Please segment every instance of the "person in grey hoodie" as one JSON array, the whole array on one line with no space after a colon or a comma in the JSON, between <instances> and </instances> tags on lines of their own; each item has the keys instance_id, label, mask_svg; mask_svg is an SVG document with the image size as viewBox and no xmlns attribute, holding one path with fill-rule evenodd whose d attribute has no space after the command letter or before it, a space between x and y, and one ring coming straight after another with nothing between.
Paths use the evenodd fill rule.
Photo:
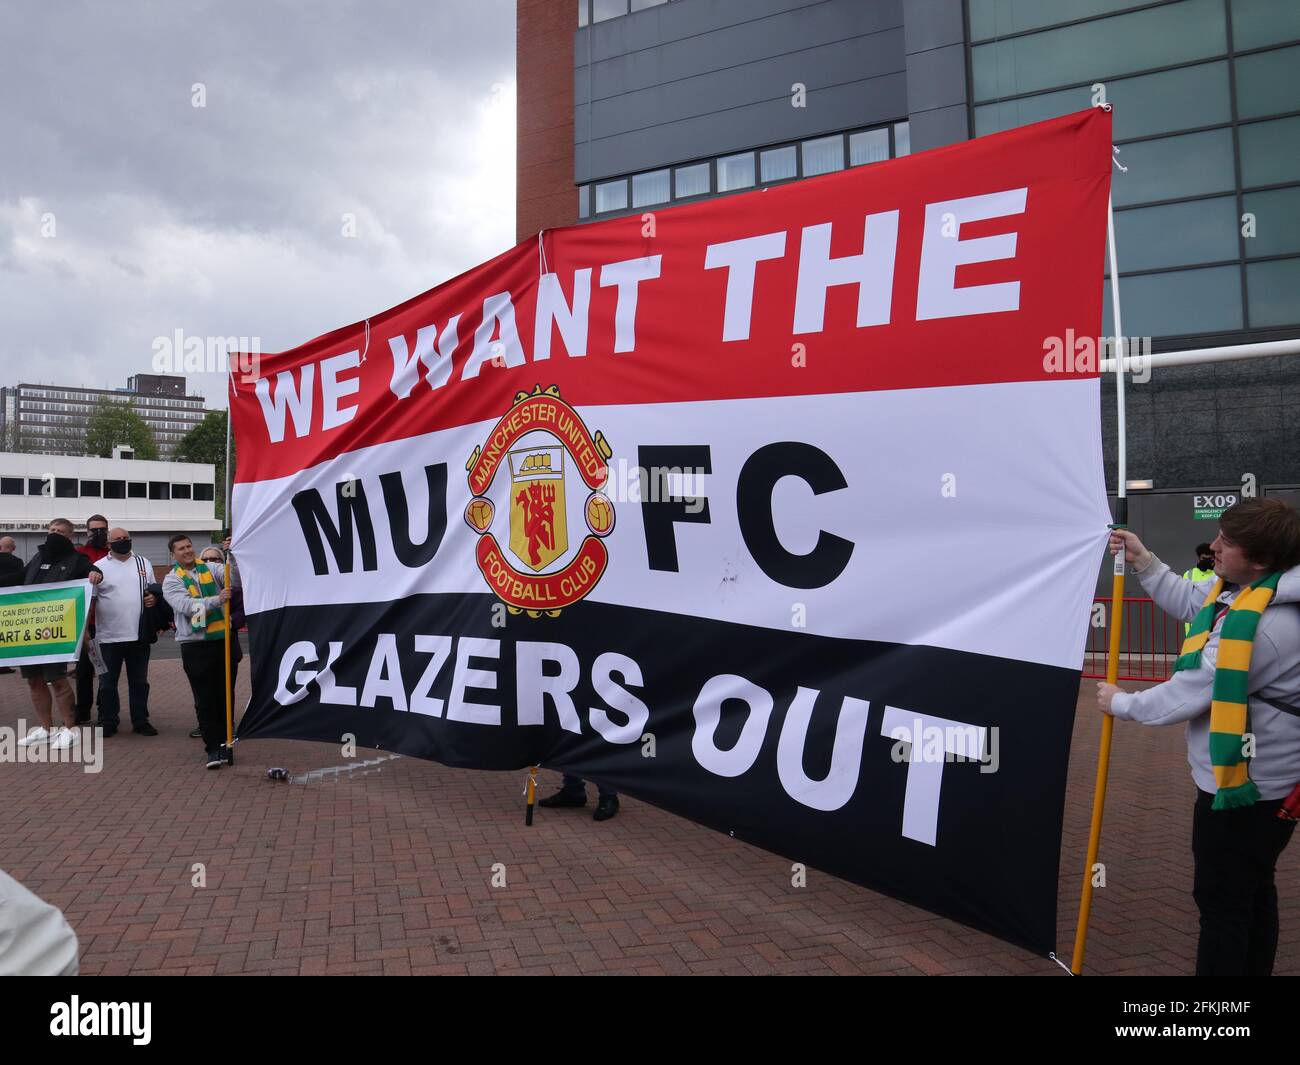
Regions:
<instances>
[{"instance_id":1,"label":"person in grey hoodie","mask_svg":"<svg viewBox=\"0 0 1300 1065\"><path fill-rule=\"evenodd\" d=\"M1198 792L1193 813L1194 897L1201 915L1196 975L1270 975L1278 941L1278 908L1274 872L1277 859L1291 838L1294 822L1277 817L1279 808L1300 782L1300 515L1279 499L1260 498L1243 501L1222 513L1219 536L1213 541L1214 572L1223 582L1199 665L1177 671L1166 682L1132 694L1104 682L1097 685L1099 708L1117 718L1154 726L1184 723L1189 762ZM1249 656L1247 725L1241 740L1259 799L1247 805L1213 809L1218 786L1210 756L1211 708L1221 629L1231 603L1255 582L1280 571L1276 592L1259 617ZM1123 550L1147 593L1167 613L1182 621L1194 620L1214 585L1182 579L1148 550L1134 533L1120 530L1111 534L1111 553Z\"/></svg>"},{"instance_id":2,"label":"person in grey hoodie","mask_svg":"<svg viewBox=\"0 0 1300 1065\"><path fill-rule=\"evenodd\" d=\"M224 761L221 749L226 742L225 619L222 611L232 596L232 589L224 587L225 567L218 563L198 562L190 536L178 534L171 537L168 544L174 564L162 582L162 594L174 613L175 637L181 649L183 667L190 684L205 748L205 763L208 769L219 769ZM232 645L232 657L238 646L237 642Z\"/></svg>"}]
</instances>

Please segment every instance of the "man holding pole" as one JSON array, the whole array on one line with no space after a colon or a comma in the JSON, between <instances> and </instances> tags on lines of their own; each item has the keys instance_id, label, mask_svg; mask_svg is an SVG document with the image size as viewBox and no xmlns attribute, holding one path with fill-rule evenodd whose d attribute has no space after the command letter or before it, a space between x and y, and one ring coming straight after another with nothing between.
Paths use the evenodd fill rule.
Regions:
<instances>
[{"instance_id":1,"label":"man holding pole","mask_svg":"<svg viewBox=\"0 0 1300 1065\"><path fill-rule=\"evenodd\" d=\"M1164 611L1191 624L1170 680L1139 693L1126 693L1110 683L1097 684L1099 708L1117 719L1155 725L1185 723L1188 758L1198 791L1193 814L1194 897L1200 912L1197 976L1270 975L1278 940L1278 911L1274 872L1276 860L1289 841L1296 822L1278 814L1300 786L1300 516L1279 499L1246 499L1224 512L1213 545L1215 582L1199 583L1183 580L1148 550L1134 533L1118 529L1111 534L1111 553L1123 550L1147 592Z\"/></svg>"},{"instance_id":2,"label":"man holding pole","mask_svg":"<svg viewBox=\"0 0 1300 1065\"><path fill-rule=\"evenodd\" d=\"M171 537L168 544L174 564L164 579L162 587L164 597L174 612L177 642L181 645L183 667L191 687L205 749L205 762L208 769L219 769L223 763L222 748L227 739L226 718L226 620L224 607L233 593L225 585L225 565L197 561L191 539L182 533Z\"/></svg>"}]
</instances>

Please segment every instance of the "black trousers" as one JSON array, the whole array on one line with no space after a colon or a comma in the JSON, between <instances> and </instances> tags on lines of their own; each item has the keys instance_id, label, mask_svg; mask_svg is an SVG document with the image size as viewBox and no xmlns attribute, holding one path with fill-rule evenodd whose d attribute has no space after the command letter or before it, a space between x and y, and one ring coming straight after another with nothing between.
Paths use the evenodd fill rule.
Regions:
<instances>
[{"instance_id":1,"label":"black trousers","mask_svg":"<svg viewBox=\"0 0 1300 1065\"><path fill-rule=\"evenodd\" d=\"M1276 813L1283 800L1261 801L1249 807L1217 811L1212 809L1213 795L1199 790L1193 814L1194 897L1201 914L1196 976L1270 976L1277 948L1279 921L1274 871L1277 860L1291 838L1295 824L1277 819Z\"/></svg>"},{"instance_id":2,"label":"black trousers","mask_svg":"<svg viewBox=\"0 0 1300 1065\"><path fill-rule=\"evenodd\" d=\"M181 647L183 667L191 687L205 749L211 751L226 743L225 664L224 640L182 642ZM236 678L235 663L232 659L232 686Z\"/></svg>"},{"instance_id":3,"label":"black trousers","mask_svg":"<svg viewBox=\"0 0 1300 1065\"><path fill-rule=\"evenodd\" d=\"M76 667L75 700L74 715L76 723L85 724L91 720L91 711L95 703L95 685L96 675L94 667L89 658L88 643L95 635L95 625L87 626L85 639Z\"/></svg>"},{"instance_id":4,"label":"black trousers","mask_svg":"<svg viewBox=\"0 0 1300 1065\"><path fill-rule=\"evenodd\" d=\"M100 649L107 671L100 680L99 695L99 719L106 726L118 727L121 707L118 686L122 667L125 663L127 674L129 709L132 726L137 728L149 721L148 700L150 688L148 675L151 647L145 639L129 642L100 644Z\"/></svg>"}]
</instances>

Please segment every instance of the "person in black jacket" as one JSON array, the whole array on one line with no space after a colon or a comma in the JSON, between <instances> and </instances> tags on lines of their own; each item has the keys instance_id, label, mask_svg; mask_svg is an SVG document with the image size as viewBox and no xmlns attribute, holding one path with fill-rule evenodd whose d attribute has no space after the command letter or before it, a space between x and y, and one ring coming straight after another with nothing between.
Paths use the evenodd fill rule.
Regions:
<instances>
[{"instance_id":1,"label":"person in black jacket","mask_svg":"<svg viewBox=\"0 0 1300 1065\"><path fill-rule=\"evenodd\" d=\"M21 666L19 670L28 683L39 724L18 742L25 746L46 742L53 748L68 748L79 742L80 734L76 728L72 688L67 679L67 662ZM102 574L84 555L77 552L72 541L74 527L68 519L57 518L46 527L48 535L26 567L24 585L32 585L89 579L92 585L102 580ZM53 722L53 707L56 703L64 726L55 730Z\"/></svg>"},{"instance_id":2,"label":"person in black jacket","mask_svg":"<svg viewBox=\"0 0 1300 1065\"><path fill-rule=\"evenodd\" d=\"M18 586L22 585L25 567L22 560L16 553L16 543L12 537L4 536L0 538L0 588ZM14 669L7 667L0 667L0 674L13 674Z\"/></svg>"},{"instance_id":3,"label":"person in black jacket","mask_svg":"<svg viewBox=\"0 0 1300 1065\"><path fill-rule=\"evenodd\" d=\"M24 571L25 567L23 561L16 553L16 543L12 537L4 536L0 538L0 588L18 586L23 585Z\"/></svg>"}]
</instances>

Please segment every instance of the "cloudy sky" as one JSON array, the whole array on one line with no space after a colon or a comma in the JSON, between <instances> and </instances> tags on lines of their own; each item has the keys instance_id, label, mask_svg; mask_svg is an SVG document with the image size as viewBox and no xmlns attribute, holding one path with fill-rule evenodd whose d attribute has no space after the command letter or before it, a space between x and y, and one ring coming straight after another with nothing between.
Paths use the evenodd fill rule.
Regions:
<instances>
[{"instance_id":1,"label":"cloudy sky","mask_svg":"<svg viewBox=\"0 0 1300 1065\"><path fill-rule=\"evenodd\" d=\"M117 4L21 0L6 6L7 38L0 79L0 386L25 381L121 387L132 373L151 372L158 337L257 336L264 352L282 350L391 306L497 253L514 242L514 3L510 0L259 0L166 0ZM190 389L225 407L222 377L192 376Z\"/></svg>"}]
</instances>

